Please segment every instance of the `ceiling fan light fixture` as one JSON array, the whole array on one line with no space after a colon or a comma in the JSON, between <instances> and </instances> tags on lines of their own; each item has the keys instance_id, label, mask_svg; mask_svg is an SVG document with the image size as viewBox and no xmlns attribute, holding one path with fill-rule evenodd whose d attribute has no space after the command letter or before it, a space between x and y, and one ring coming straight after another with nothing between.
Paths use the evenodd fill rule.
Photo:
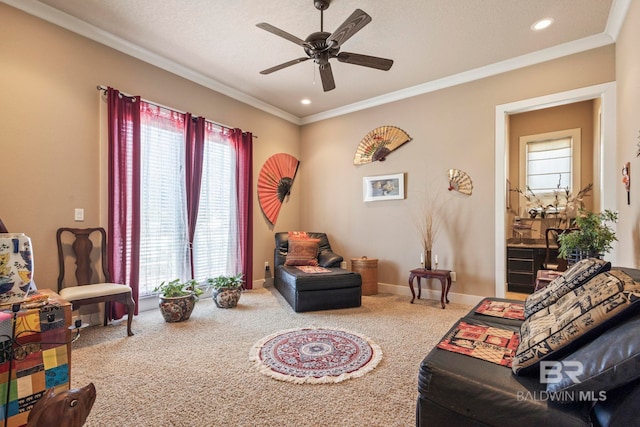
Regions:
<instances>
[{"instance_id":1,"label":"ceiling fan light fixture","mask_svg":"<svg viewBox=\"0 0 640 427\"><path fill-rule=\"evenodd\" d=\"M553 18L543 18L533 23L531 27L531 30L536 31L540 31L547 28L553 24L554 20Z\"/></svg>"},{"instance_id":2,"label":"ceiling fan light fixture","mask_svg":"<svg viewBox=\"0 0 640 427\"><path fill-rule=\"evenodd\" d=\"M259 72L265 75L310 59L317 64L324 92L332 91L336 87L330 61L332 59L336 59L340 62L386 71L390 69L393 64L393 60L389 59L354 53L340 51L343 44L369 23L372 19L367 13L360 9L355 10L333 33L325 32L323 28L323 11L329 7L330 0L313 0L314 6L320 10L321 18L320 31L312 33L304 40L274 26L264 22L256 24L257 27L290 41L303 48L306 56L297 58Z\"/></svg>"}]
</instances>

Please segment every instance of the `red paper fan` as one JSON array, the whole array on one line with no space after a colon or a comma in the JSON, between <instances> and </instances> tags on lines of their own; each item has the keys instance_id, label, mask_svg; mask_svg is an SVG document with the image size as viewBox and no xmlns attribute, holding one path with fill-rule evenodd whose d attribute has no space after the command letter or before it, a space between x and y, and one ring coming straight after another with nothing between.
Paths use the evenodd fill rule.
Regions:
<instances>
[{"instance_id":1,"label":"red paper fan","mask_svg":"<svg viewBox=\"0 0 640 427\"><path fill-rule=\"evenodd\" d=\"M298 168L299 162L295 157L285 153L280 153L272 156L265 162L258 176L258 197L261 208L265 216L267 217L271 224L275 224L282 204L285 198L289 193Z\"/></svg>"}]
</instances>

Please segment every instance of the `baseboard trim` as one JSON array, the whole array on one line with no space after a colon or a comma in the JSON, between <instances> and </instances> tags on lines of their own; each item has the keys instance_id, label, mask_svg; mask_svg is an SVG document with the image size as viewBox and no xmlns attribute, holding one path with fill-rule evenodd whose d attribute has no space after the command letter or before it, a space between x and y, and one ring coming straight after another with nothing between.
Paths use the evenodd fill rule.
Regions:
<instances>
[{"instance_id":1,"label":"baseboard trim","mask_svg":"<svg viewBox=\"0 0 640 427\"><path fill-rule=\"evenodd\" d=\"M383 283L378 283L378 293L389 293L391 294L407 296L410 302L412 295L408 285L403 286ZM449 302L470 305L475 305L486 297L482 296L472 295L449 292L448 296ZM423 287L422 290L421 299L428 299L441 300L441 290L429 289ZM415 289L416 297L417 299L417 289Z\"/></svg>"},{"instance_id":2,"label":"baseboard trim","mask_svg":"<svg viewBox=\"0 0 640 427\"><path fill-rule=\"evenodd\" d=\"M412 296L410 289L408 285L398 285L383 283L378 283L378 292L398 295L407 296L409 302ZM475 305L482 300L484 296L471 295L449 292L448 297L450 302L468 305ZM441 300L441 290L429 289L423 286L421 299L428 299ZM273 279L260 279L252 281L253 289L262 288L273 286Z\"/></svg>"}]
</instances>

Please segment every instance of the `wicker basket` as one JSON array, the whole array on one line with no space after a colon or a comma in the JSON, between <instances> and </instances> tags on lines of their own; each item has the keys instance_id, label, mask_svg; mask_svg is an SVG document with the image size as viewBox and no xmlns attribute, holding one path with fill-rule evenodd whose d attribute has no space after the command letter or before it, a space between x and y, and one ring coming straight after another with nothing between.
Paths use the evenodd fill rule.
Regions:
<instances>
[{"instance_id":1,"label":"wicker basket","mask_svg":"<svg viewBox=\"0 0 640 427\"><path fill-rule=\"evenodd\" d=\"M362 277L362 295L365 296L373 295L377 294L378 276L377 267L378 259L370 259L365 256L361 258L352 258L351 261L352 271L359 273Z\"/></svg>"}]
</instances>

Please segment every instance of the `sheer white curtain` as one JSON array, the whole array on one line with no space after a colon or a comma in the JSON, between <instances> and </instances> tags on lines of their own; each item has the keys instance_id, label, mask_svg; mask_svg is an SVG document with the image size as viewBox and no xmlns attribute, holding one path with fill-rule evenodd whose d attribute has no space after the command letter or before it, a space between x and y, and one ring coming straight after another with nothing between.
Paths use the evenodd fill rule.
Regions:
<instances>
[{"instance_id":1,"label":"sheer white curtain","mask_svg":"<svg viewBox=\"0 0 640 427\"><path fill-rule=\"evenodd\" d=\"M233 146L229 137L228 131L210 122L205 122L204 160L200 194L200 201L193 248L194 266L194 278L199 281L215 276L235 274L241 270L239 252L237 216L238 207L237 205L236 158Z\"/></svg>"},{"instance_id":2,"label":"sheer white curtain","mask_svg":"<svg viewBox=\"0 0 640 427\"><path fill-rule=\"evenodd\" d=\"M185 169L185 115L162 107L142 102L141 107L141 188L140 273L140 295L149 294L153 288L163 281L178 278L182 280L191 279L188 244L186 198Z\"/></svg>"}]
</instances>

